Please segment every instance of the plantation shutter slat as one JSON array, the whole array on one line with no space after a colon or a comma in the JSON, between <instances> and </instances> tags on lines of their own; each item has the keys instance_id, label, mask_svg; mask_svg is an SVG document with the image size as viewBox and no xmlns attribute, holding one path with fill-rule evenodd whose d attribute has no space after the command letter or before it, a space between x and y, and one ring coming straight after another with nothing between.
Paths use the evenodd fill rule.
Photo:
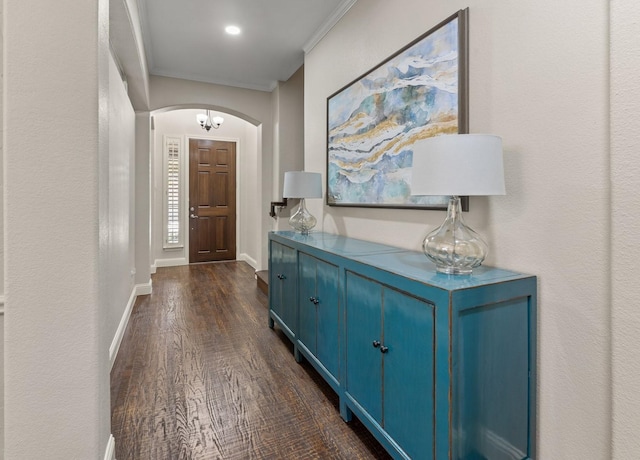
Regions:
<instances>
[{"instance_id":1,"label":"plantation shutter slat","mask_svg":"<svg viewBox=\"0 0 640 460\"><path fill-rule=\"evenodd\" d=\"M180 214L180 152L181 143L179 138L167 138L165 143L166 159L166 191L167 195L166 204L166 246L168 247L180 245L181 241Z\"/></svg>"}]
</instances>

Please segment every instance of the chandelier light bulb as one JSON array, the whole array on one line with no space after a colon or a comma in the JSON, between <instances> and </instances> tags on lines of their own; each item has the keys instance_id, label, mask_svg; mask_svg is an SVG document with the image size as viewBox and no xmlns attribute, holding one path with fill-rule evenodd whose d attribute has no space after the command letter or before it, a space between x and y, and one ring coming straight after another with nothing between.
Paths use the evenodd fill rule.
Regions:
<instances>
[{"instance_id":1,"label":"chandelier light bulb","mask_svg":"<svg viewBox=\"0 0 640 460\"><path fill-rule=\"evenodd\" d=\"M218 129L224 121L224 118L217 116L211 118L210 111L208 109L205 114L199 114L195 117L199 125L208 132L211 128Z\"/></svg>"}]
</instances>

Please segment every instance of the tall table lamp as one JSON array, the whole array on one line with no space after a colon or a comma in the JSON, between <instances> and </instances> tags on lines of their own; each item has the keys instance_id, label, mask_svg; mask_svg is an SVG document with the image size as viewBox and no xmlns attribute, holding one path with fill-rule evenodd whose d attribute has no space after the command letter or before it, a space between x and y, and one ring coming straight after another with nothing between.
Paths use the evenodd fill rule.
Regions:
<instances>
[{"instance_id":1,"label":"tall table lamp","mask_svg":"<svg viewBox=\"0 0 640 460\"><path fill-rule=\"evenodd\" d=\"M427 235L423 243L423 249L426 256L435 263L438 272L457 275L471 274L473 269L481 265L488 252L488 246L477 233L465 224L462 217L460 196L505 195L505 190L503 161L502 140L499 136L479 134L459 134L432 137L416 142L413 147L413 161L411 187L411 195L435 195L450 196L448 206L446 219L442 225Z\"/></svg>"},{"instance_id":2,"label":"tall table lamp","mask_svg":"<svg viewBox=\"0 0 640 460\"><path fill-rule=\"evenodd\" d=\"M316 225L317 221L315 217L307 210L305 203L305 198L322 198L322 192L321 174L317 173L300 171L289 171L284 174L283 198L300 198L298 210L289 218L289 224L296 230L306 235Z\"/></svg>"}]
</instances>

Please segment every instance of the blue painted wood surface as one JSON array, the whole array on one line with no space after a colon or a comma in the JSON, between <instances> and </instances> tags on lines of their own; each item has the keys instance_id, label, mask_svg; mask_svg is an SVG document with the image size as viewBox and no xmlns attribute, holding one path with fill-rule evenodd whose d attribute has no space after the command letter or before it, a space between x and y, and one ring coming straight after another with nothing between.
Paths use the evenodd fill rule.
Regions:
<instances>
[{"instance_id":1,"label":"blue painted wood surface","mask_svg":"<svg viewBox=\"0 0 640 460\"><path fill-rule=\"evenodd\" d=\"M434 306L390 288L384 288L383 301L383 344L389 348L383 355L383 428L403 449L406 454L413 458L428 457L433 455L434 445L434 361Z\"/></svg>"},{"instance_id":2,"label":"blue painted wood surface","mask_svg":"<svg viewBox=\"0 0 640 460\"><path fill-rule=\"evenodd\" d=\"M382 343L382 290L380 286L372 281L347 271L346 278L345 304L353 308L346 308L346 374L345 391L351 395L378 424L382 425L382 359L379 348ZM378 346L373 346L376 341Z\"/></svg>"},{"instance_id":3,"label":"blue painted wood surface","mask_svg":"<svg viewBox=\"0 0 640 460\"><path fill-rule=\"evenodd\" d=\"M294 344L339 394L341 415L348 420L352 411L394 457L435 460L474 459L511 460L536 458L536 277L515 272L482 266L469 276L440 275L423 254L386 245L317 232L305 235L288 232L271 232L270 237L270 270L297 271L288 278L301 281L285 288L297 294L292 298L281 290L270 296L270 318L289 332ZM333 309L327 318L319 307L328 297ZM308 296L320 299L315 309L308 308Z\"/></svg>"},{"instance_id":4,"label":"blue painted wood surface","mask_svg":"<svg viewBox=\"0 0 640 460\"><path fill-rule=\"evenodd\" d=\"M284 244L273 242L270 246L270 270L269 274L270 280L270 310L275 314L271 317L278 322L290 339L294 340L296 334L297 324L297 289L298 285L297 278L297 251L293 248Z\"/></svg>"},{"instance_id":5,"label":"blue painted wood surface","mask_svg":"<svg viewBox=\"0 0 640 460\"><path fill-rule=\"evenodd\" d=\"M317 320L316 315L316 306L310 299L315 298L316 294L316 267L315 258L302 253L299 253L299 283L298 314L299 320L298 335L299 339L309 350L312 354L316 355L316 324Z\"/></svg>"},{"instance_id":6,"label":"blue painted wood surface","mask_svg":"<svg viewBox=\"0 0 640 460\"><path fill-rule=\"evenodd\" d=\"M299 315L299 340L336 380L339 380L339 306L338 293L339 289L338 274L338 267L301 252L299 252L299 280L300 284L298 305Z\"/></svg>"},{"instance_id":7,"label":"blue painted wood surface","mask_svg":"<svg viewBox=\"0 0 640 460\"><path fill-rule=\"evenodd\" d=\"M316 355L318 359L336 379L340 381L339 368L339 358L340 348L339 325L339 270L336 266L317 260L316 265L316 296L317 300L316 309Z\"/></svg>"}]
</instances>

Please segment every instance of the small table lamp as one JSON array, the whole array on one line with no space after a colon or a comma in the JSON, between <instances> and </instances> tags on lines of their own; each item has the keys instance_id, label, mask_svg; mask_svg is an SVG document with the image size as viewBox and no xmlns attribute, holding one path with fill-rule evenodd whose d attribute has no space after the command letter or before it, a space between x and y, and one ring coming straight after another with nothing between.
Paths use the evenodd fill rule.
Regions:
<instances>
[{"instance_id":1,"label":"small table lamp","mask_svg":"<svg viewBox=\"0 0 640 460\"><path fill-rule=\"evenodd\" d=\"M464 224L461 211L460 196L476 195L505 195L503 163L502 140L499 136L476 134L459 134L433 137L416 142L413 147L413 160L411 190L411 195L450 195L446 219L442 225L427 235L423 243L423 249L427 257L435 263L438 272L449 274L471 274L473 269L481 265L488 252L488 246L475 231Z\"/></svg>"},{"instance_id":2,"label":"small table lamp","mask_svg":"<svg viewBox=\"0 0 640 460\"><path fill-rule=\"evenodd\" d=\"M316 225L317 221L315 217L306 209L305 198L322 198L322 192L321 174L301 171L289 171L284 174L283 198L300 198L298 210L289 218L289 224L296 230L306 235Z\"/></svg>"}]
</instances>

